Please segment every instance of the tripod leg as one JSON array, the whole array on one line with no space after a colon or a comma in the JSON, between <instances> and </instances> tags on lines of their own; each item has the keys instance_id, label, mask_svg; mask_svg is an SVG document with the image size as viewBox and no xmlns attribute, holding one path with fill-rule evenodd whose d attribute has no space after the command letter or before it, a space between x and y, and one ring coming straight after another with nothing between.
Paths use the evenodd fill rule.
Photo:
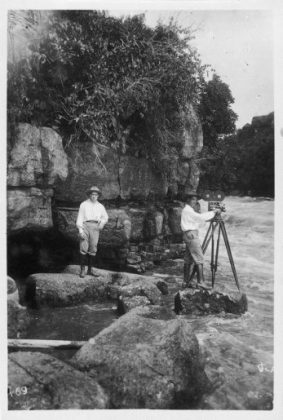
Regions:
<instances>
[{"instance_id":1,"label":"tripod leg","mask_svg":"<svg viewBox=\"0 0 283 420\"><path fill-rule=\"evenodd\" d=\"M202 245L202 248L204 255L207 249L213 234L216 227L216 224L214 227L213 222L210 222L210 225L208 231L206 235L206 237ZM210 236L208 238L208 233L210 232ZM211 233L210 231L211 230Z\"/></svg>"},{"instance_id":2,"label":"tripod leg","mask_svg":"<svg viewBox=\"0 0 283 420\"><path fill-rule=\"evenodd\" d=\"M214 287L216 271L217 271L218 261L219 250L220 240L220 232L221 232L220 228L220 224L218 224L218 234L216 250L215 258L214 269L215 267L214 276L212 278L212 288Z\"/></svg>"},{"instance_id":3,"label":"tripod leg","mask_svg":"<svg viewBox=\"0 0 283 420\"><path fill-rule=\"evenodd\" d=\"M211 236L208 235L211 233L212 226L212 222L211 221L208 229L206 235L202 244L202 249L204 254L206 250L210 241L211 237Z\"/></svg>"},{"instance_id":4,"label":"tripod leg","mask_svg":"<svg viewBox=\"0 0 283 420\"><path fill-rule=\"evenodd\" d=\"M221 221L220 224L221 229L225 244L231 267L233 272L235 281L238 289L240 292L240 287L237 275L236 270L233 259L229 242L225 226L223 221Z\"/></svg>"},{"instance_id":5,"label":"tripod leg","mask_svg":"<svg viewBox=\"0 0 283 420\"><path fill-rule=\"evenodd\" d=\"M214 259L215 255L214 248L214 231L216 226L215 224L212 228L211 241L211 266L212 280L212 284L214 280L215 270Z\"/></svg>"}]
</instances>

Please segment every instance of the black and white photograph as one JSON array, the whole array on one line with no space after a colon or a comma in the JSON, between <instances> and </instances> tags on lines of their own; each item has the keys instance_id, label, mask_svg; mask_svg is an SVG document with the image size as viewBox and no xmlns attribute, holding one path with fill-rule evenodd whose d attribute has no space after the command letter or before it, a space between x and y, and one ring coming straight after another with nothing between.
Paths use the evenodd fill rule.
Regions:
<instances>
[{"instance_id":1,"label":"black and white photograph","mask_svg":"<svg viewBox=\"0 0 283 420\"><path fill-rule=\"evenodd\" d=\"M60 2L7 3L1 20L5 35L3 104L2 154L3 159L1 253L3 285L3 309L5 393L1 407L4 419L36 410L49 418L82 414L87 418L148 416L185 419L240 415L262 420L279 418L283 413L283 391L280 358L282 354L282 313L278 314L282 300L282 241L280 237L279 178L283 130L279 125L278 48L277 28L283 8L275 2L174 2Z\"/></svg>"}]
</instances>

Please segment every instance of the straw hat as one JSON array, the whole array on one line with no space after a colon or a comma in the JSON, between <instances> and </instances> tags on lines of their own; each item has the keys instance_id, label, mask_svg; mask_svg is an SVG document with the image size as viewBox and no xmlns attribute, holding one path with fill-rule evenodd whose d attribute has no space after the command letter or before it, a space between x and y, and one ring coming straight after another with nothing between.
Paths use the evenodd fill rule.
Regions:
<instances>
[{"instance_id":1,"label":"straw hat","mask_svg":"<svg viewBox=\"0 0 283 420\"><path fill-rule=\"evenodd\" d=\"M93 186L89 188L86 192L86 193L89 197L90 194L94 192L99 194L100 196L101 194L101 193L100 189L96 186Z\"/></svg>"},{"instance_id":2,"label":"straw hat","mask_svg":"<svg viewBox=\"0 0 283 420\"><path fill-rule=\"evenodd\" d=\"M186 200L191 197L197 197L195 198L200 199L203 197L195 191L193 190L189 190L185 192L184 195L184 199Z\"/></svg>"}]
</instances>

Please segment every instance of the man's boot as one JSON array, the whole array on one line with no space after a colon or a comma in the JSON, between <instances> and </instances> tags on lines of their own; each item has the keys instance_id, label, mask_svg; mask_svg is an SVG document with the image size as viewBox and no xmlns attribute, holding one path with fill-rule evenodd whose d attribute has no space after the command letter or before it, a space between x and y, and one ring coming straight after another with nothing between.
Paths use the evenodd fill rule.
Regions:
<instances>
[{"instance_id":1,"label":"man's boot","mask_svg":"<svg viewBox=\"0 0 283 420\"><path fill-rule=\"evenodd\" d=\"M84 278L85 276L85 262L86 256L82 254L80 254L80 278Z\"/></svg>"},{"instance_id":2,"label":"man's boot","mask_svg":"<svg viewBox=\"0 0 283 420\"><path fill-rule=\"evenodd\" d=\"M209 288L205 285L203 271L203 264L197 264L196 266L197 272L197 276L198 286L205 288Z\"/></svg>"},{"instance_id":3,"label":"man's boot","mask_svg":"<svg viewBox=\"0 0 283 420\"><path fill-rule=\"evenodd\" d=\"M194 270L194 264L192 264L184 263L184 281L182 285L183 288L187 288L191 287L191 282L193 278L191 278Z\"/></svg>"},{"instance_id":4,"label":"man's boot","mask_svg":"<svg viewBox=\"0 0 283 420\"><path fill-rule=\"evenodd\" d=\"M89 275L93 275L92 268L93 266L94 268L94 258L96 257L89 255L88 256L88 269L87 274Z\"/></svg>"}]
</instances>

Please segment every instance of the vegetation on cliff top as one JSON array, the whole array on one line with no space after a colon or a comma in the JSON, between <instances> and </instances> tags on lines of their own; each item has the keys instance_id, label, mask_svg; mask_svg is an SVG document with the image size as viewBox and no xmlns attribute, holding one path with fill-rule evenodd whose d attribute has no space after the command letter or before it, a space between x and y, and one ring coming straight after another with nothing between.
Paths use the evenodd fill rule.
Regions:
<instances>
[{"instance_id":1,"label":"vegetation on cliff top","mask_svg":"<svg viewBox=\"0 0 283 420\"><path fill-rule=\"evenodd\" d=\"M170 146L176 134L184 125L184 118L188 103L198 106L204 81L203 74L206 66L202 66L196 51L190 48L189 41L192 35L189 30L180 29L172 22L167 25L158 24L154 30L146 26L142 15L124 19L113 18L103 12L91 11L57 11L49 16L48 29L41 38L40 42L30 43L30 54L22 60L9 63L8 94L8 117L10 122L22 121L55 127L70 143L76 140L91 140L98 145L108 145L124 153L130 145L145 156L149 157L165 170L170 164Z\"/></svg>"},{"instance_id":2,"label":"vegetation on cliff top","mask_svg":"<svg viewBox=\"0 0 283 420\"><path fill-rule=\"evenodd\" d=\"M215 73L210 81L206 81L205 76L209 66L203 65L197 52L190 44L193 35L190 29L182 29L172 21L168 24L158 24L154 29L146 26L143 15L117 19L99 11L62 11L45 12L30 11L10 11L9 16L10 59L8 65L8 145L12 142L17 122L24 122L52 127L62 134L66 147L76 141L91 141L98 146L108 145L121 153L129 153L150 159L159 171L170 179L182 144L178 139L186 127L190 104L198 112L204 134L204 147L200 157L201 177L201 187L256 192L273 190L273 154L272 132L255 133L253 129L245 127L235 135L235 122L237 118L231 107L234 101L230 88ZM15 26L22 26L30 36L27 52L21 60L15 59L13 48L13 35ZM39 31L40 22L44 22L44 30ZM260 178L262 188L255 185Z\"/></svg>"},{"instance_id":3,"label":"vegetation on cliff top","mask_svg":"<svg viewBox=\"0 0 283 420\"><path fill-rule=\"evenodd\" d=\"M14 127L18 121L54 127L63 137L66 145L76 141L92 140L96 145L107 145L123 153L128 151L150 159L160 171L169 177L173 163L178 157L178 149L182 146L178 139L185 128L189 105L200 112L207 142L213 144L216 132L234 128L233 121L226 123L230 116L235 117L230 107L233 100L228 86L215 76L211 82L206 82L204 76L207 66L201 64L197 51L189 45L193 36L190 29L182 29L172 21L168 24L159 24L153 29L145 25L143 15L119 19L108 16L105 12L89 11L58 11L42 15L33 11L19 12L11 11L10 16L10 36L19 19L22 26L27 25L27 30L36 29L39 20L45 18L44 31L30 38L29 51L22 60L10 59L8 71L8 117L9 127ZM214 124L219 117L221 121L215 132Z\"/></svg>"}]
</instances>

